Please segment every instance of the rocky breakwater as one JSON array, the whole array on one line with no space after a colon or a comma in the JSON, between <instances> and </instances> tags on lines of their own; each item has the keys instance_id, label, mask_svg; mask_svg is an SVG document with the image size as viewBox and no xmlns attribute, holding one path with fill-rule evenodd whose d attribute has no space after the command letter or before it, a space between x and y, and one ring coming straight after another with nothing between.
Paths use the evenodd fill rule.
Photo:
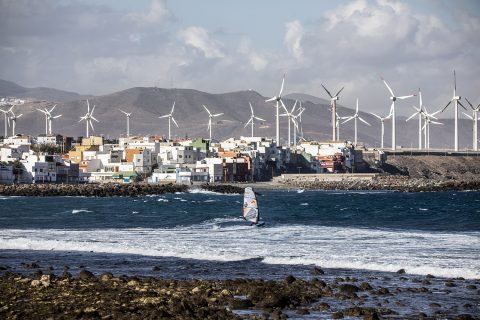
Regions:
<instances>
[{"instance_id":1,"label":"rocky breakwater","mask_svg":"<svg viewBox=\"0 0 480 320\"><path fill-rule=\"evenodd\" d=\"M400 176L391 175L387 176L379 176L369 181L365 180L351 180L347 179L340 181L318 181L286 180L279 181L280 185L287 187L293 187L307 189L330 190L389 190L407 192L445 191L450 190L454 191L471 190L480 190L480 179L468 179L464 180L450 179L437 179L413 178L406 176Z\"/></svg>"},{"instance_id":2,"label":"rocky breakwater","mask_svg":"<svg viewBox=\"0 0 480 320\"><path fill-rule=\"evenodd\" d=\"M166 184L164 185L144 184L120 184L106 183L104 184L28 184L6 185L0 185L0 195L5 196L37 196L41 197L50 196L75 196L98 197L123 196L139 196L151 194L159 194L181 192L185 192L189 188L185 185Z\"/></svg>"},{"instance_id":3,"label":"rocky breakwater","mask_svg":"<svg viewBox=\"0 0 480 320\"><path fill-rule=\"evenodd\" d=\"M0 277L0 319L45 319L49 318L70 319L236 319L286 319L290 317L297 318L308 315L312 318L323 318L340 319L346 317L352 317L366 319L377 319L388 317L414 319L477 319L462 310L474 310L475 306L465 304L461 309L458 305L454 308L430 301L436 297L432 295L431 280L426 279L420 284L409 283L396 288L388 288L354 278L336 278L328 283L318 277L307 281L290 276L282 280L240 279L219 281L213 280L177 280L154 278L126 277L116 277L110 273L104 273L97 277L88 270L82 270L75 278L66 270L59 276L38 272L31 276L19 275L7 273ZM428 297L422 304L430 304L419 309L408 307L408 300L404 301L399 298L404 292L409 297ZM451 289L463 284L464 280L452 281ZM468 285L473 288L465 288L476 295L476 285Z\"/></svg>"},{"instance_id":4,"label":"rocky breakwater","mask_svg":"<svg viewBox=\"0 0 480 320\"><path fill-rule=\"evenodd\" d=\"M201 184L201 189L214 192L228 194L243 194L244 192L244 187L240 187L228 184Z\"/></svg>"}]
</instances>

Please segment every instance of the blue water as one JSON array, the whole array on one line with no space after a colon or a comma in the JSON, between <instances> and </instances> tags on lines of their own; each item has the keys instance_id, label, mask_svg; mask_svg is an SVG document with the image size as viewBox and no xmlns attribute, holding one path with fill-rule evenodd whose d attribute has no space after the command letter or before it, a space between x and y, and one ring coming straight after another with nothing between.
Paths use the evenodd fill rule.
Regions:
<instances>
[{"instance_id":1,"label":"blue water","mask_svg":"<svg viewBox=\"0 0 480 320\"><path fill-rule=\"evenodd\" d=\"M260 190L259 200L262 218L267 224L262 228L251 227L241 219L242 195L225 195L202 191L158 196L98 198L59 197L55 198L0 197L0 251L18 254L25 252L78 252L172 258L222 262L259 260L268 265L315 265L327 268L340 268L394 272L402 268L414 274L433 274L446 277L480 278L480 192L431 192L427 193L306 191L299 194L296 190ZM8 258L1 263L9 264Z\"/></svg>"}]
</instances>

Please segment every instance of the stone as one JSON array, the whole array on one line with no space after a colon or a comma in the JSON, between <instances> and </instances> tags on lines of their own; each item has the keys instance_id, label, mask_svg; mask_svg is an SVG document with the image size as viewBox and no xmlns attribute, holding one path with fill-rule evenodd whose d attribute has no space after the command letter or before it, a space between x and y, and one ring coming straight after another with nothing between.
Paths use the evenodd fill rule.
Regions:
<instances>
[{"instance_id":1,"label":"stone","mask_svg":"<svg viewBox=\"0 0 480 320\"><path fill-rule=\"evenodd\" d=\"M95 279L95 275L91 272L85 269L84 269L80 271L77 277L78 279L83 280L90 280Z\"/></svg>"},{"instance_id":2,"label":"stone","mask_svg":"<svg viewBox=\"0 0 480 320\"><path fill-rule=\"evenodd\" d=\"M397 272L397 274L405 274L406 273L405 269L401 268L403 269L399 269Z\"/></svg>"}]
</instances>

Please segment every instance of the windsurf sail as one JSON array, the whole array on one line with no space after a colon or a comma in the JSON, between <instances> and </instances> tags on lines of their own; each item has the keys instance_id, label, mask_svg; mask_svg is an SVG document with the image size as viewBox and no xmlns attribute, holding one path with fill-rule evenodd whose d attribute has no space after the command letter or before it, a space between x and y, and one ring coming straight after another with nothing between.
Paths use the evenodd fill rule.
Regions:
<instances>
[{"instance_id":1,"label":"windsurf sail","mask_svg":"<svg viewBox=\"0 0 480 320\"><path fill-rule=\"evenodd\" d=\"M244 219L248 221L252 222L252 224L258 224L259 220L259 212L257 199L255 193L251 187L246 187L244 193L243 216Z\"/></svg>"}]
</instances>

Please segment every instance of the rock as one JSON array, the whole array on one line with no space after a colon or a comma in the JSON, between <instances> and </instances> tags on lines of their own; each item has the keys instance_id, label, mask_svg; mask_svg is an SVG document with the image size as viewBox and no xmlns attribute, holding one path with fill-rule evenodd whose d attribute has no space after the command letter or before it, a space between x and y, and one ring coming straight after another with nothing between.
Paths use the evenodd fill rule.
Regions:
<instances>
[{"instance_id":1,"label":"rock","mask_svg":"<svg viewBox=\"0 0 480 320\"><path fill-rule=\"evenodd\" d=\"M107 282L113 279L113 274L110 272L105 272L100 275L99 280L103 282Z\"/></svg>"},{"instance_id":2,"label":"rock","mask_svg":"<svg viewBox=\"0 0 480 320\"><path fill-rule=\"evenodd\" d=\"M265 297L255 305L258 307L265 308L280 308L282 309L289 305L290 301L289 297L285 295L282 293L274 293Z\"/></svg>"},{"instance_id":3,"label":"rock","mask_svg":"<svg viewBox=\"0 0 480 320\"><path fill-rule=\"evenodd\" d=\"M453 319L458 320L472 320L475 318L469 314L461 314L457 316Z\"/></svg>"},{"instance_id":4,"label":"rock","mask_svg":"<svg viewBox=\"0 0 480 320\"><path fill-rule=\"evenodd\" d=\"M345 294L350 295L354 294L360 290L356 285L350 284L342 284L340 287L340 291Z\"/></svg>"},{"instance_id":5,"label":"rock","mask_svg":"<svg viewBox=\"0 0 480 320\"><path fill-rule=\"evenodd\" d=\"M310 311L307 309L301 308L303 309L298 309L296 312L297 314L302 315L306 315L310 314Z\"/></svg>"},{"instance_id":6,"label":"rock","mask_svg":"<svg viewBox=\"0 0 480 320\"><path fill-rule=\"evenodd\" d=\"M191 292L192 294L196 294L202 291L201 290L199 287L196 287L192 289Z\"/></svg>"},{"instance_id":7,"label":"rock","mask_svg":"<svg viewBox=\"0 0 480 320\"><path fill-rule=\"evenodd\" d=\"M440 304L436 303L431 303L428 305L432 308L439 308L442 306Z\"/></svg>"},{"instance_id":8,"label":"rock","mask_svg":"<svg viewBox=\"0 0 480 320\"><path fill-rule=\"evenodd\" d=\"M249 299L239 299L235 298L229 301L229 303L231 309L238 310L244 310L249 308L253 306L253 304L251 300Z\"/></svg>"},{"instance_id":9,"label":"rock","mask_svg":"<svg viewBox=\"0 0 480 320\"><path fill-rule=\"evenodd\" d=\"M80 271L77 277L78 279L83 280L89 280L96 279L95 275L91 272L85 269L84 269Z\"/></svg>"},{"instance_id":10,"label":"rock","mask_svg":"<svg viewBox=\"0 0 480 320\"><path fill-rule=\"evenodd\" d=\"M467 284L466 288L472 290L476 290L477 288L477 286L472 284L468 285Z\"/></svg>"},{"instance_id":11,"label":"rock","mask_svg":"<svg viewBox=\"0 0 480 320\"><path fill-rule=\"evenodd\" d=\"M397 274L405 274L406 273L405 269L401 268L403 269L399 269L397 272Z\"/></svg>"},{"instance_id":12,"label":"rock","mask_svg":"<svg viewBox=\"0 0 480 320\"><path fill-rule=\"evenodd\" d=\"M428 274L427 273L426 278L431 278L429 279L434 278L436 277L430 274Z\"/></svg>"},{"instance_id":13,"label":"rock","mask_svg":"<svg viewBox=\"0 0 480 320\"><path fill-rule=\"evenodd\" d=\"M363 291L368 291L374 289L371 286L368 282L362 282L360 285L360 289Z\"/></svg>"},{"instance_id":14,"label":"rock","mask_svg":"<svg viewBox=\"0 0 480 320\"><path fill-rule=\"evenodd\" d=\"M49 287L51 284L51 280L53 279L52 275L42 275L40 279L41 284L45 287Z\"/></svg>"},{"instance_id":15,"label":"rock","mask_svg":"<svg viewBox=\"0 0 480 320\"><path fill-rule=\"evenodd\" d=\"M41 285L41 284L40 280L35 280L37 279L31 281L31 286L33 287L37 287Z\"/></svg>"},{"instance_id":16,"label":"rock","mask_svg":"<svg viewBox=\"0 0 480 320\"><path fill-rule=\"evenodd\" d=\"M225 297L228 296L233 296L233 294L227 289L223 289L220 293L220 295Z\"/></svg>"},{"instance_id":17,"label":"rock","mask_svg":"<svg viewBox=\"0 0 480 320\"><path fill-rule=\"evenodd\" d=\"M152 269L152 271L156 272L161 271L161 268L158 266L154 266Z\"/></svg>"},{"instance_id":18,"label":"rock","mask_svg":"<svg viewBox=\"0 0 480 320\"><path fill-rule=\"evenodd\" d=\"M290 284L296 281L296 278L292 275L288 275L285 280L286 283Z\"/></svg>"},{"instance_id":19,"label":"rock","mask_svg":"<svg viewBox=\"0 0 480 320\"><path fill-rule=\"evenodd\" d=\"M323 275L324 273L324 272L321 268L317 267L314 267L311 272L312 275Z\"/></svg>"},{"instance_id":20,"label":"rock","mask_svg":"<svg viewBox=\"0 0 480 320\"><path fill-rule=\"evenodd\" d=\"M343 319L344 317L343 313L341 311L337 311L337 312L332 313L332 319Z\"/></svg>"},{"instance_id":21,"label":"rock","mask_svg":"<svg viewBox=\"0 0 480 320\"><path fill-rule=\"evenodd\" d=\"M139 282L136 280L129 280L127 283L128 286L132 286L134 287L139 285Z\"/></svg>"},{"instance_id":22,"label":"rock","mask_svg":"<svg viewBox=\"0 0 480 320\"><path fill-rule=\"evenodd\" d=\"M445 286L448 287L453 287L457 285L452 281L449 281L445 283Z\"/></svg>"},{"instance_id":23,"label":"rock","mask_svg":"<svg viewBox=\"0 0 480 320\"><path fill-rule=\"evenodd\" d=\"M330 309L330 305L328 303L324 302L321 302L317 304L314 308L316 310L318 310L323 311L328 310Z\"/></svg>"}]
</instances>

